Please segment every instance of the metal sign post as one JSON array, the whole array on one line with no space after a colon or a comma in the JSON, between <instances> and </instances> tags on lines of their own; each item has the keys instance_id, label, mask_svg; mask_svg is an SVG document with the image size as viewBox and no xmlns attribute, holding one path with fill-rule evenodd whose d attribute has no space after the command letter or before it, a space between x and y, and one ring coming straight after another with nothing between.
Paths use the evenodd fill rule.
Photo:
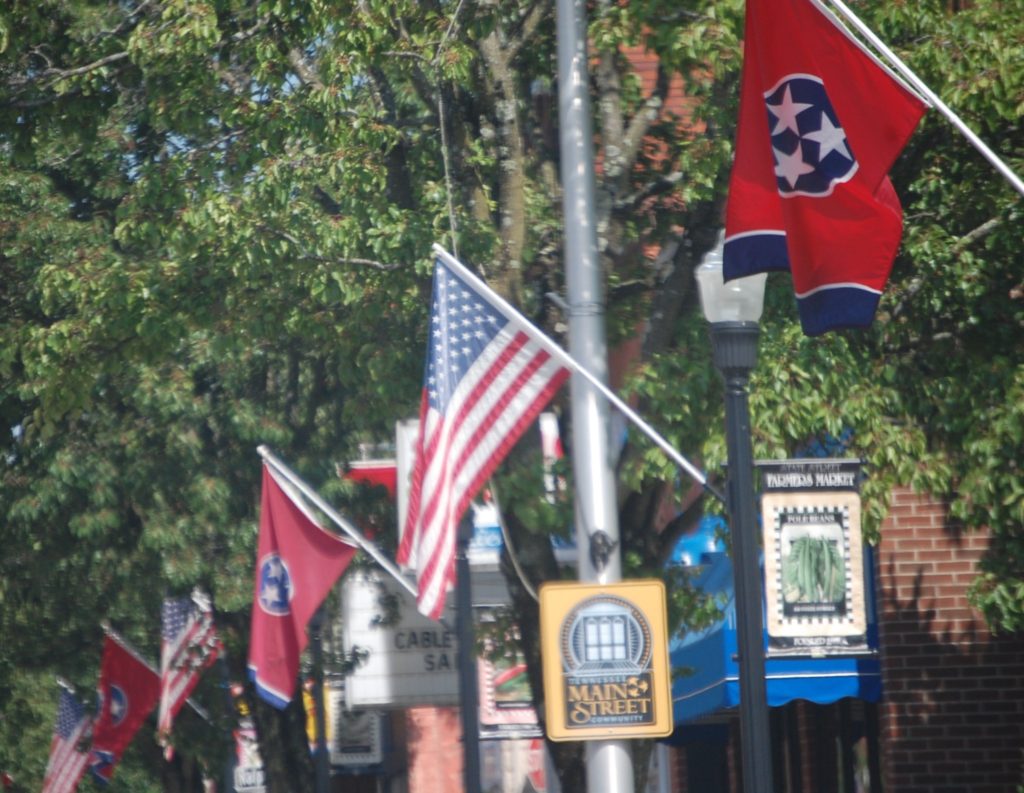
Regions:
<instances>
[{"instance_id":1,"label":"metal sign post","mask_svg":"<svg viewBox=\"0 0 1024 793\"><path fill-rule=\"evenodd\" d=\"M607 355L603 310L603 294L594 205L595 185L587 55L585 7L582 0L557 0L558 92L561 160L570 354L595 376L607 381ZM576 518L580 581L606 584L621 581L621 564L615 482L611 465L609 407L599 390L580 374L573 374L570 382L573 426L572 443L577 499ZM626 740L612 739L586 742L587 789L593 793L633 793L632 755Z\"/></svg>"}]
</instances>

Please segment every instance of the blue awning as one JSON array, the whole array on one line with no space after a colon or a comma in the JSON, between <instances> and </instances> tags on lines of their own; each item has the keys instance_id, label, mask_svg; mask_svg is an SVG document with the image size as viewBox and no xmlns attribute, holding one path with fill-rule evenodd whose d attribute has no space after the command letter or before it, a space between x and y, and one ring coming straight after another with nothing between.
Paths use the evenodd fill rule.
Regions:
<instances>
[{"instance_id":1,"label":"blue awning","mask_svg":"<svg viewBox=\"0 0 1024 793\"><path fill-rule=\"evenodd\" d=\"M735 607L731 561L724 551L702 554L700 572L693 583L707 593L717 594L726 601L723 618L705 630L681 635L670 642L670 661L673 672L674 719L678 725L739 705L739 693ZM875 703L881 696L880 659L875 655L766 658L766 685L768 706L780 706L798 698L825 705L850 696ZM867 645L877 649L877 627L873 598L868 596ZM865 549L866 593L874 592L871 574L870 549Z\"/></svg>"}]
</instances>

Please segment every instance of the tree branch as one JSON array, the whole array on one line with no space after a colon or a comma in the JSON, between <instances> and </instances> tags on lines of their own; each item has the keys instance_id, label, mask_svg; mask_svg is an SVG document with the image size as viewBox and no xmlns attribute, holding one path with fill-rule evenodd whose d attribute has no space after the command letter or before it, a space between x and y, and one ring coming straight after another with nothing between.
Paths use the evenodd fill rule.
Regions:
<instances>
[{"instance_id":1,"label":"tree branch","mask_svg":"<svg viewBox=\"0 0 1024 793\"><path fill-rule=\"evenodd\" d=\"M511 58L517 57L526 41L530 41L540 25L550 12L549 4L541 2L533 5L526 12L520 16L519 22L510 33L506 46Z\"/></svg>"},{"instance_id":2,"label":"tree branch","mask_svg":"<svg viewBox=\"0 0 1024 793\"><path fill-rule=\"evenodd\" d=\"M616 52L603 52L599 55L596 73L596 79L598 90L598 113L601 120L601 140L604 157L604 172L611 187L617 185L621 174L626 165L624 158L623 147L625 140L625 127L622 109L620 76L616 64Z\"/></svg>"},{"instance_id":3,"label":"tree branch","mask_svg":"<svg viewBox=\"0 0 1024 793\"><path fill-rule=\"evenodd\" d=\"M302 51L296 48L291 48L288 53L288 60L290 65L300 80L305 86L313 88L317 90L323 90L325 86L320 77L315 67L311 64Z\"/></svg>"},{"instance_id":4,"label":"tree branch","mask_svg":"<svg viewBox=\"0 0 1024 793\"><path fill-rule=\"evenodd\" d=\"M644 185L640 190L617 201L613 205L613 210L617 212L631 212L637 209L646 201L652 197L670 192L676 188L684 177L683 173L676 171Z\"/></svg>"},{"instance_id":5,"label":"tree branch","mask_svg":"<svg viewBox=\"0 0 1024 793\"><path fill-rule=\"evenodd\" d=\"M960 238L955 244L952 250L953 256L959 256L965 249L978 240L986 236L1004 223L1002 218L995 217L990 219Z\"/></svg>"},{"instance_id":6,"label":"tree branch","mask_svg":"<svg viewBox=\"0 0 1024 793\"><path fill-rule=\"evenodd\" d=\"M15 93L20 93L38 83L43 83L40 90L47 91L60 81L73 77L80 76L125 59L129 57L129 53L125 51L120 51L108 55L82 66L66 69L47 68L37 75L12 84L16 86Z\"/></svg>"},{"instance_id":7,"label":"tree branch","mask_svg":"<svg viewBox=\"0 0 1024 793\"><path fill-rule=\"evenodd\" d=\"M112 29L99 31L92 36L90 40L90 44L94 43L104 38L115 37L123 34L131 30L138 22L138 18L147 12L150 6L154 5L155 0L146 0L130 12L119 25Z\"/></svg>"},{"instance_id":8,"label":"tree branch","mask_svg":"<svg viewBox=\"0 0 1024 793\"><path fill-rule=\"evenodd\" d=\"M986 236L1000 226L1003 222L1002 218L994 217L986 221L957 240L951 248L951 254L955 257L959 257L970 245ZM924 280L916 276L909 283L900 301L893 309L890 316L893 320L901 315L908 306L911 300L924 285Z\"/></svg>"},{"instance_id":9,"label":"tree branch","mask_svg":"<svg viewBox=\"0 0 1024 793\"><path fill-rule=\"evenodd\" d=\"M519 110L520 104L516 78L512 65L515 48L508 48L503 31L494 30L477 43L486 69L486 81L497 126L499 163L498 168L498 204L501 208L498 232L502 241L503 282L501 286L502 293L514 301L518 299L522 277L521 267L526 238L525 173L525 144Z\"/></svg>"},{"instance_id":10,"label":"tree branch","mask_svg":"<svg viewBox=\"0 0 1024 793\"><path fill-rule=\"evenodd\" d=\"M627 129L622 143L621 160L623 169L619 178L625 180L635 164L643 139L660 115L669 90L670 81L668 72L659 64L655 86L638 113L634 116Z\"/></svg>"},{"instance_id":11,"label":"tree branch","mask_svg":"<svg viewBox=\"0 0 1024 793\"><path fill-rule=\"evenodd\" d=\"M394 263L386 263L375 260L358 257L326 256L311 253L298 238L291 234L282 230L270 227L264 224L258 224L255 228L284 240L298 249L298 259L305 261L312 261L327 264L352 265L369 267L382 271L392 271L400 269L403 265Z\"/></svg>"},{"instance_id":12,"label":"tree branch","mask_svg":"<svg viewBox=\"0 0 1024 793\"><path fill-rule=\"evenodd\" d=\"M701 256L714 245L725 196L717 201L699 204L693 208L692 223L689 231L666 239L656 262L656 271L666 273L655 289L642 349L644 359L667 348L671 343L677 319L686 307L696 299L693 287L693 268Z\"/></svg>"}]
</instances>

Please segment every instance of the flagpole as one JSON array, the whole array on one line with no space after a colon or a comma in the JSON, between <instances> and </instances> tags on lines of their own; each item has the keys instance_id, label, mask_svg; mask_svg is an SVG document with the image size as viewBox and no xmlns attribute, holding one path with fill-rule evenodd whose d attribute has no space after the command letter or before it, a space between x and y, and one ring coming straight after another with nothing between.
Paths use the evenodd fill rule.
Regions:
<instances>
[{"instance_id":1,"label":"flagpole","mask_svg":"<svg viewBox=\"0 0 1024 793\"><path fill-rule=\"evenodd\" d=\"M256 450L268 465L283 476L340 528L364 551L369 555L411 594L415 599L418 593L415 586L403 575L398 567L372 542L321 498L317 492L293 472L264 445L260 445Z\"/></svg>"},{"instance_id":2,"label":"flagpole","mask_svg":"<svg viewBox=\"0 0 1024 793\"><path fill-rule=\"evenodd\" d=\"M686 459L661 435L642 418L597 376L537 328L514 307L491 289L488 285L442 247L435 243L433 247L434 253L443 259L445 263L508 318L518 321L528 329L534 339L565 366L583 377L672 460L708 492L724 504L724 495L708 481L707 476Z\"/></svg>"},{"instance_id":3,"label":"flagpole","mask_svg":"<svg viewBox=\"0 0 1024 793\"><path fill-rule=\"evenodd\" d=\"M140 653L110 625L109 621L103 620L100 624L105 634L131 655L138 661L151 670L158 678L161 677L159 670ZM210 723L210 717L208 712L190 698L185 701L201 718Z\"/></svg>"},{"instance_id":4,"label":"flagpole","mask_svg":"<svg viewBox=\"0 0 1024 793\"><path fill-rule=\"evenodd\" d=\"M950 108L841 0L827 0L861 35L887 59L893 67L917 91L956 127L961 133L1010 183L1017 192L1024 196L1024 180L1014 173L1005 162L982 141L980 137ZM826 13L831 13L823 6L823 0L811 0L815 6ZM852 39L863 51L863 47L857 39Z\"/></svg>"},{"instance_id":5,"label":"flagpole","mask_svg":"<svg viewBox=\"0 0 1024 793\"><path fill-rule=\"evenodd\" d=\"M598 252L595 210L595 172L589 89L586 10L584 0L556 0L556 32L564 247L570 347L575 375L570 379L573 463L577 495L575 513L579 581L611 585L622 579L616 484L612 468L610 404L626 408L605 385L608 372L607 345L605 334L603 280ZM629 741L612 737L584 743L584 761L587 789L590 793L634 793L633 758ZM707 488L706 477L683 459L685 469ZM653 440L661 435L644 430ZM636 421L636 413L623 411Z\"/></svg>"},{"instance_id":6,"label":"flagpole","mask_svg":"<svg viewBox=\"0 0 1024 793\"><path fill-rule=\"evenodd\" d=\"M74 687L65 679L57 675L56 680L57 685L65 690L70 694L78 696Z\"/></svg>"}]
</instances>

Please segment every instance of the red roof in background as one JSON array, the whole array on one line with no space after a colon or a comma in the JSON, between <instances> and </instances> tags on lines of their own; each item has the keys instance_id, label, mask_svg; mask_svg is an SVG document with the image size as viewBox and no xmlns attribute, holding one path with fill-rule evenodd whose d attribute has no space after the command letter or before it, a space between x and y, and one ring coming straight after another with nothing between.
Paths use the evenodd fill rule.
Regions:
<instances>
[{"instance_id":1,"label":"red roof in background","mask_svg":"<svg viewBox=\"0 0 1024 793\"><path fill-rule=\"evenodd\" d=\"M392 498L396 496L397 478L397 468L395 460L366 460L347 463L349 470L343 474L343 477L352 481L385 487Z\"/></svg>"}]
</instances>

